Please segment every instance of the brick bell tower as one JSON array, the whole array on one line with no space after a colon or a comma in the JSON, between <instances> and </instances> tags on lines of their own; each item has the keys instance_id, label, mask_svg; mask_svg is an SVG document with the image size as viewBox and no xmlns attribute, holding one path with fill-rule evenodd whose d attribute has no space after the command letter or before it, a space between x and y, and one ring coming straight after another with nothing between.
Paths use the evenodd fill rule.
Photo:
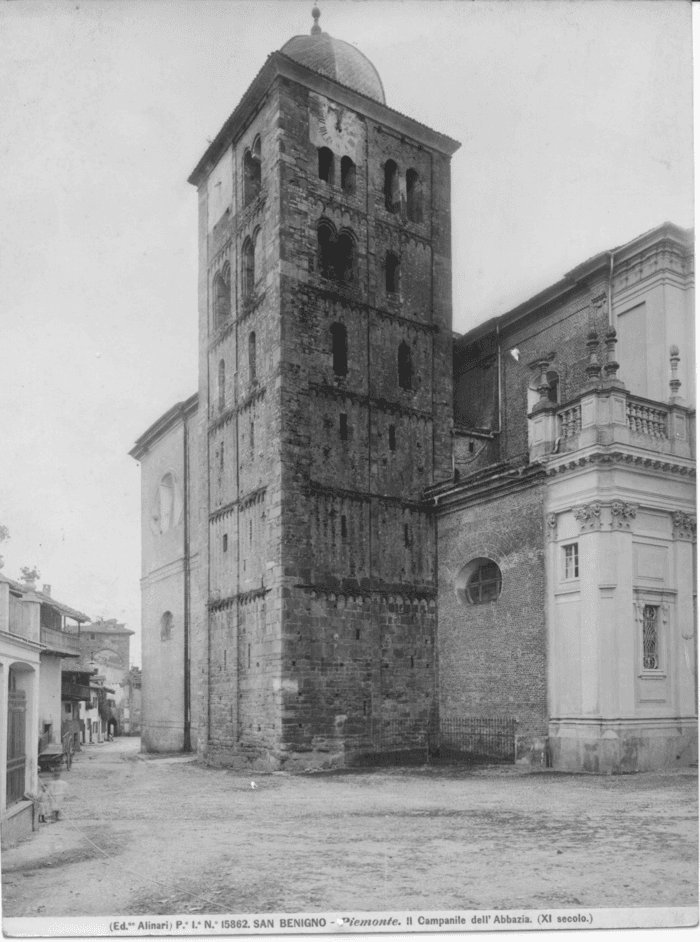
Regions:
<instances>
[{"instance_id":1,"label":"brick bell tower","mask_svg":"<svg viewBox=\"0 0 700 942\"><path fill-rule=\"evenodd\" d=\"M311 35L295 36L269 58L190 176L199 193L200 440L201 444L200 544L206 556L201 590L208 612L194 641L193 692L199 699L199 750L212 763L280 768L341 765L380 751L424 747L425 732L436 708L436 525L422 497L425 488L451 476L452 374L450 209L450 159L459 144L386 106L381 78L369 60L354 47L321 31L316 7Z\"/></svg>"}]
</instances>

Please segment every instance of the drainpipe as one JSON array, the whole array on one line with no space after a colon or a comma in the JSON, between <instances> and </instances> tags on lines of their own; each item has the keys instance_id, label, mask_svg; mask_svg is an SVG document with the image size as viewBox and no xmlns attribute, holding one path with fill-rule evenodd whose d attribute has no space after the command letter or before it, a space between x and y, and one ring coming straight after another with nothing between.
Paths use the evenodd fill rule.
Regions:
<instances>
[{"instance_id":1,"label":"drainpipe","mask_svg":"<svg viewBox=\"0 0 700 942\"><path fill-rule=\"evenodd\" d=\"M612 305L613 291L614 256L612 250L609 254L609 266L608 289L608 320L610 328L614 326L613 309Z\"/></svg>"},{"instance_id":2,"label":"drainpipe","mask_svg":"<svg viewBox=\"0 0 700 942\"><path fill-rule=\"evenodd\" d=\"M190 622L190 545L189 522L189 463L188 446L189 434L187 418L183 411L183 501L184 531L184 652L183 656L184 666L184 692L183 701L184 709L183 752L191 752L190 671L190 657L189 644Z\"/></svg>"},{"instance_id":3,"label":"drainpipe","mask_svg":"<svg viewBox=\"0 0 700 942\"><path fill-rule=\"evenodd\" d=\"M501 354L500 335L498 324L496 326L497 350L497 383L498 417L498 433L500 433L502 429L502 394L501 390L502 382Z\"/></svg>"}]
</instances>

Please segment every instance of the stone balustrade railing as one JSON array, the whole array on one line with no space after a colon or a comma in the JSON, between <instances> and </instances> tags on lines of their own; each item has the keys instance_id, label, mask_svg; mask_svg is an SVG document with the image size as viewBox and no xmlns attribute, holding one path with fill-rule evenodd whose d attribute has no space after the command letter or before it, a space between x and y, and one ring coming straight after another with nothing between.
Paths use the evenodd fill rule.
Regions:
<instances>
[{"instance_id":1,"label":"stone balustrade railing","mask_svg":"<svg viewBox=\"0 0 700 942\"><path fill-rule=\"evenodd\" d=\"M632 432L658 439L668 439L668 410L628 396L626 406L627 423Z\"/></svg>"},{"instance_id":2,"label":"stone balustrade railing","mask_svg":"<svg viewBox=\"0 0 700 942\"><path fill-rule=\"evenodd\" d=\"M574 437L581 431L581 406L579 401L566 406L558 412L559 430L559 437L564 440Z\"/></svg>"}]
</instances>

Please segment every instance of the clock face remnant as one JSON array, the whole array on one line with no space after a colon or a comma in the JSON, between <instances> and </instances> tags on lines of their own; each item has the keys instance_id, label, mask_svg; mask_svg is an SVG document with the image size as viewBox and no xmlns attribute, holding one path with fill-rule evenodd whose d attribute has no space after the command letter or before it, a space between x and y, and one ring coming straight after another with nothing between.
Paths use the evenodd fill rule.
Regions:
<instances>
[{"instance_id":1,"label":"clock face remnant","mask_svg":"<svg viewBox=\"0 0 700 942\"><path fill-rule=\"evenodd\" d=\"M311 92L310 97L309 132L311 142L317 147L328 147L338 157L349 156L356 165L361 159L364 148L365 132L364 124L356 114L317 94Z\"/></svg>"}]
</instances>

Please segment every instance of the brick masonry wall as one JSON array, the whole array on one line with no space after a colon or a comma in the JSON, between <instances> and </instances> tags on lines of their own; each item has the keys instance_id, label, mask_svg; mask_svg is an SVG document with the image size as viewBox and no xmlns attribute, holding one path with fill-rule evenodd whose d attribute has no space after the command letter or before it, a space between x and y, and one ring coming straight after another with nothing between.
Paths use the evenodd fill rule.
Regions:
<instances>
[{"instance_id":1,"label":"brick masonry wall","mask_svg":"<svg viewBox=\"0 0 700 942\"><path fill-rule=\"evenodd\" d=\"M539 484L443 514L438 518L439 584L439 679L441 716L516 716L519 736L545 736L547 731L544 524L544 486ZM478 556L494 560L502 571L502 591L497 601L473 606L457 595L456 586L463 567Z\"/></svg>"},{"instance_id":2,"label":"brick masonry wall","mask_svg":"<svg viewBox=\"0 0 700 942\"><path fill-rule=\"evenodd\" d=\"M503 427L498 455L490 448L474 464L480 468L491 461L519 459L526 456L528 451L528 389L539 377L531 363L541 354L555 353L548 369L558 372L560 402L577 397L586 378L585 370L588 360L586 341L588 332L594 328L602 341L608 323L604 283L596 282L574 290L562 300L542 308L519 324L504 328L500 336L501 352L501 382ZM455 384L455 415L469 413L469 406L459 398L469 394L468 374L474 370L482 383L484 356L490 364L489 369L496 373L495 348L495 334L491 345L483 338L469 349L459 352L459 372ZM466 473L472 463L457 458ZM493 409L492 428L497 428L497 412ZM518 350L517 361L508 351ZM602 343L599 354L604 352Z\"/></svg>"}]
</instances>

